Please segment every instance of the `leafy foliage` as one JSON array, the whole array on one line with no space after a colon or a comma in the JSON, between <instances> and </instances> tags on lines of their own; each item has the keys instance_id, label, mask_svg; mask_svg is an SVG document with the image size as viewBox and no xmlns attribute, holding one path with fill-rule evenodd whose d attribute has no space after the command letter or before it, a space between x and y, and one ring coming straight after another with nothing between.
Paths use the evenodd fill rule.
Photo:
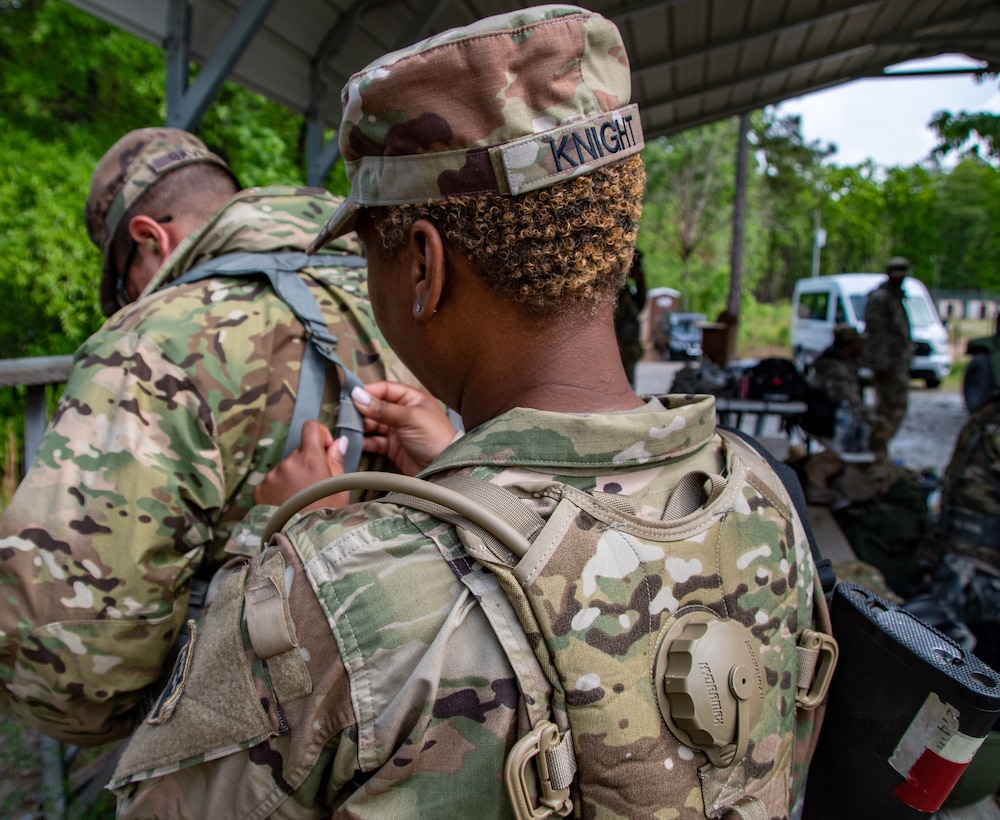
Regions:
<instances>
[{"instance_id":1,"label":"leafy foliage","mask_svg":"<svg viewBox=\"0 0 1000 820\"><path fill-rule=\"evenodd\" d=\"M644 153L648 182L640 243L652 270L673 270L677 277L671 282L660 281L654 276L649 285L668 284L680 290L687 309L702 310L710 298L706 291L716 292L720 284L725 295L725 274L720 260L725 258L728 239L727 223L731 213L736 137L733 121L723 121L648 143ZM651 232L645 229L653 223L658 229Z\"/></svg>"},{"instance_id":2,"label":"leafy foliage","mask_svg":"<svg viewBox=\"0 0 1000 820\"><path fill-rule=\"evenodd\" d=\"M958 154L964 158L981 158L995 162L1000 161L1000 115L984 112L961 112L954 115L947 111L943 111L936 114L929 125L938 132L941 142L932 150L935 155L944 156L949 153Z\"/></svg>"},{"instance_id":3,"label":"leafy foliage","mask_svg":"<svg viewBox=\"0 0 1000 820\"><path fill-rule=\"evenodd\" d=\"M165 73L163 49L124 32L60 0L27 0L0 4L0 153L0 209L0 280L5 295L0 308L0 359L72 353L103 321L97 302L101 259L86 235L82 212L92 170L108 147L128 130L165 122ZM226 83L199 127L199 137L226 156L244 185L304 184L303 123L284 108L234 84ZM22 430L23 391L1 390L0 395L0 464L10 463L8 429ZM341 168L327 181L330 189L344 193L348 188Z\"/></svg>"},{"instance_id":4,"label":"leafy foliage","mask_svg":"<svg viewBox=\"0 0 1000 820\"><path fill-rule=\"evenodd\" d=\"M815 217L828 194L826 174L821 162L834 151L833 146L819 143L805 143L801 131L801 116L777 117L771 109L754 113L753 132L762 191L755 214L761 224L766 244L765 257L761 264L760 280L754 292L760 300L768 302L790 293L795 280L810 269Z\"/></svg>"},{"instance_id":5,"label":"leafy foliage","mask_svg":"<svg viewBox=\"0 0 1000 820\"><path fill-rule=\"evenodd\" d=\"M1000 257L1000 233L997 228L1000 223L1000 175L995 168L979 159L970 158L959 163L952 172L942 179L934 204L933 215L939 238L936 259L940 286L951 288L1000 290L1000 271L996 262Z\"/></svg>"}]
</instances>

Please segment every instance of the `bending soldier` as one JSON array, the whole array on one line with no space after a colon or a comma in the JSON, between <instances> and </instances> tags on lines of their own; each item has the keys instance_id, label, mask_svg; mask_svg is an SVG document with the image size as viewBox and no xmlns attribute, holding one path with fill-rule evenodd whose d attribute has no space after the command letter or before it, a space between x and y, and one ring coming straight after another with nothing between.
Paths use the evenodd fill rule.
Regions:
<instances>
[{"instance_id":1,"label":"bending soldier","mask_svg":"<svg viewBox=\"0 0 1000 820\"><path fill-rule=\"evenodd\" d=\"M233 555L251 556L259 549L261 522L244 518L253 505L254 488L299 435L292 427L297 395L310 391L322 422L334 423L342 374L334 365L319 368L317 383L299 384L307 336L301 323L262 275L238 279L222 274L182 285L173 283L192 268L240 252L301 253L341 201L319 189L277 187L241 190L227 164L193 135L176 129L152 128L130 132L112 146L96 168L86 206L87 230L102 253L101 307L111 319L80 348L58 409L32 466L0 520L4 596L0 609L0 696L11 699L16 713L46 734L83 746L126 736L138 721L185 620L193 585L203 590L214 570ZM385 347L371 317L363 268L346 266L359 249L354 238L343 237L301 274L335 338L340 359L367 381L409 377Z\"/></svg>"}]
</instances>

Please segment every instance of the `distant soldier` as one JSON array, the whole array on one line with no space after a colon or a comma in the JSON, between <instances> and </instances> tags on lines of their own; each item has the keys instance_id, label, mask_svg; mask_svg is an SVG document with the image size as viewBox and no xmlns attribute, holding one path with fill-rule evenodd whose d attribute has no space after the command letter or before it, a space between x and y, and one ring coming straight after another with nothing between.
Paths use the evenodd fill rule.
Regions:
<instances>
[{"instance_id":1,"label":"distant soldier","mask_svg":"<svg viewBox=\"0 0 1000 820\"><path fill-rule=\"evenodd\" d=\"M928 557L934 568L934 589L953 617L963 623L975 637L975 654L996 669L1000 665L1000 396L995 396L969 418L960 432L942 482L939 517L933 530Z\"/></svg>"},{"instance_id":2,"label":"distant soldier","mask_svg":"<svg viewBox=\"0 0 1000 820\"><path fill-rule=\"evenodd\" d=\"M942 482L939 523L937 529L937 541L941 549L969 557L1000 576L1000 395L995 397L970 417L960 432Z\"/></svg>"},{"instance_id":3,"label":"distant soldier","mask_svg":"<svg viewBox=\"0 0 1000 820\"><path fill-rule=\"evenodd\" d=\"M846 401L854 414L864 413L863 391L858 372L858 363L864 349L864 339L852 325L842 324L835 328L832 344L813 361L809 378L810 385L823 391L829 396L834 408L842 401Z\"/></svg>"},{"instance_id":4,"label":"distant soldier","mask_svg":"<svg viewBox=\"0 0 1000 820\"><path fill-rule=\"evenodd\" d=\"M873 371L877 401L875 411L880 421L872 431L871 448L879 460L886 460L888 443L899 427L906 413L909 384L909 369L912 352L910 324L903 301L903 283L911 268L909 261L902 257L892 257L886 266L887 280L869 294L865 310L866 336L866 361Z\"/></svg>"}]
</instances>

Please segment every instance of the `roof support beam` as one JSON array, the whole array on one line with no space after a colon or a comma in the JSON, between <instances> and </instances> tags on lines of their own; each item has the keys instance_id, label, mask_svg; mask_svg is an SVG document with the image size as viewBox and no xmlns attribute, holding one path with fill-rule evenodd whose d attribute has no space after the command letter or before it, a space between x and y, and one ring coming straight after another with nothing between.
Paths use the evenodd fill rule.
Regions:
<instances>
[{"instance_id":1,"label":"roof support beam","mask_svg":"<svg viewBox=\"0 0 1000 820\"><path fill-rule=\"evenodd\" d=\"M165 45L167 74L167 125L188 130L195 129L220 88L259 29L277 0L248 0L240 9L193 84L189 86L188 54L190 39L190 0L169 0L167 23L168 32Z\"/></svg>"},{"instance_id":2,"label":"roof support beam","mask_svg":"<svg viewBox=\"0 0 1000 820\"><path fill-rule=\"evenodd\" d=\"M740 78L740 82L757 82L767 79L784 76L793 71L803 71L822 65L824 61L831 61L834 57L845 62L851 58L873 50L876 46L872 44L866 44L840 51L835 54L827 54L808 61L803 60L791 64L775 65L754 73L747 73ZM666 95L658 99L647 100L643 110L648 111L662 105L676 105L696 101L709 94L719 91L729 92L732 84L728 82L720 82L713 84L703 85L691 90ZM813 93L815 89L811 88L801 93ZM837 79L839 83L844 82L843 75ZM849 76L848 80L858 79L858 76ZM755 104L754 108L762 107Z\"/></svg>"},{"instance_id":3,"label":"roof support beam","mask_svg":"<svg viewBox=\"0 0 1000 820\"><path fill-rule=\"evenodd\" d=\"M341 14L327 33L310 65L310 97L307 115L306 148L306 177L308 185L321 187L324 180L340 157L339 145L336 136L327 142L325 134L325 114L323 102L326 97L326 84L322 73L325 62L341 51L358 19L372 7L386 4L386 0L357 0L347 12ZM396 45L396 50L425 37L440 13L447 5L450 0L426 0L414 14L412 24Z\"/></svg>"},{"instance_id":4,"label":"roof support beam","mask_svg":"<svg viewBox=\"0 0 1000 820\"><path fill-rule=\"evenodd\" d=\"M326 96L326 83L323 77L323 67L327 60L341 50L354 26L364 0L358 0L347 11L340 14L325 35L310 63L309 76L309 105L306 115L306 185L321 187L326 176L340 156L339 146L336 137L326 142L324 101Z\"/></svg>"}]
</instances>

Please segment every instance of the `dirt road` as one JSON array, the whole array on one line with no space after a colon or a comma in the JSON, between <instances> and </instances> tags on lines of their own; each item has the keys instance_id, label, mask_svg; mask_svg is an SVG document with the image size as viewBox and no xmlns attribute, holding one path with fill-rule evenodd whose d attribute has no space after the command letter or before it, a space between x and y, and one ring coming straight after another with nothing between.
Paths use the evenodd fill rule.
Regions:
<instances>
[{"instance_id":1,"label":"dirt road","mask_svg":"<svg viewBox=\"0 0 1000 820\"><path fill-rule=\"evenodd\" d=\"M888 446L891 459L902 461L905 466L918 471L927 468L934 468L940 476L951 457L955 440L968 415L961 394L912 387L909 397L907 413L902 426Z\"/></svg>"}]
</instances>

